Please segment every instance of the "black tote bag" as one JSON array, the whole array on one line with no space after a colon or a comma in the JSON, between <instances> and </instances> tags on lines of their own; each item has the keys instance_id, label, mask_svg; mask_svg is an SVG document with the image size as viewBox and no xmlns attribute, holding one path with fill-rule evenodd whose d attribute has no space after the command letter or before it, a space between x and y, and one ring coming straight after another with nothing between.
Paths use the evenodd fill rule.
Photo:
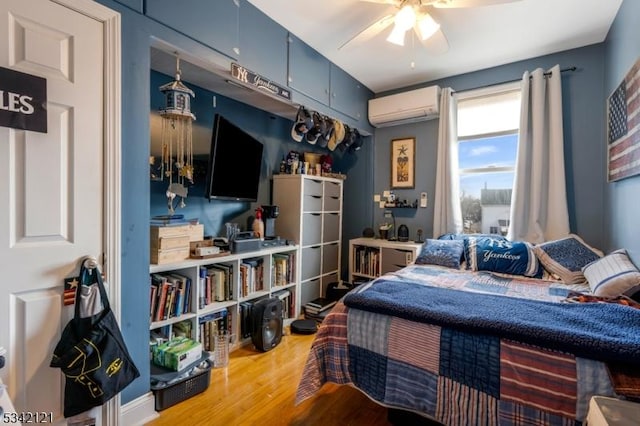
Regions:
<instances>
[{"instance_id":1,"label":"black tote bag","mask_svg":"<svg viewBox=\"0 0 640 426\"><path fill-rule=\"evenodd\" d=\"M76 291L74 317L66 326L54 351L50 366L61 369L65 376L64 417L70 417L105 403L121 391L140 375L128 352L115 317L110 307L100 272L97 267L89 269L85 268L84 261L80 271L80 284ZM82 319L80 313L81 286L89 286L95 283L98 287L103 308L99 313Z\"/></svg>"}]
</instances>

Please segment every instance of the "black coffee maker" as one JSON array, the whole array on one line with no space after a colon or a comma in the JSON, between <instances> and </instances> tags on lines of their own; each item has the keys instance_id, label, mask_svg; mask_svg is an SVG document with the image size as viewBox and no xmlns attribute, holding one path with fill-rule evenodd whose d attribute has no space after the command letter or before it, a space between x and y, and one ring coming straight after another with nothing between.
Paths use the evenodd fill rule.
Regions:
<instances>
[{"instance_id":1,"label":"black coffee maker","mask_svg":"<svg viewBox=\"0 0 640 426\"><path fill-rule=\"evenodd\" d=\"M262 205L264 226L264 239L272 239L276 238L275 231L275 220L279 214L279 207L274 205Z\"/></svg>"}]
</instances>

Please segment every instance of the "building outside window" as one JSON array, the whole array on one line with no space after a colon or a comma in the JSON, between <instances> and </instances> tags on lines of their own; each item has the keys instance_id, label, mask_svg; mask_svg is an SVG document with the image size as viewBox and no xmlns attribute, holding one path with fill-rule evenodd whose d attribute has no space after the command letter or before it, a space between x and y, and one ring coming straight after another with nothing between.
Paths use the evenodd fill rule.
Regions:
<instances>
[{"instance_id":1,"label":"building outside window","mask_svg":"<svg viewBox=\"0 0 640 426\"><path fill-rule=\"evenodd\" d=\"M458 93L458 138L460 189L460 199L464 229L464 233L493 233L506 235L509 226L510 208L516 165L520 111L520 82L516 82Z\"/></svg>"}]
</instances>

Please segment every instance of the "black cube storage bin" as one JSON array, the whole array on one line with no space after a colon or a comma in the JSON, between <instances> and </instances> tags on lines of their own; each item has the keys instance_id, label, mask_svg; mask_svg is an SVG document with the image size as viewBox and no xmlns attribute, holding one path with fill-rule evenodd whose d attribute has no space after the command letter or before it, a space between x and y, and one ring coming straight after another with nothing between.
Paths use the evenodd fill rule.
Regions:
<instances>
[{"instance_id":1,"label":"black cube storage bin","mask_svg":"<svg viewBox=\"0 0 640 426\"><path fill-rule=\"evenodd\" d=\"M188 370L196 365L206 363L206 368L200 367L201 370L178 381L167 386L150 386L155 396L155 411L161 411L205 391L208 387L210 382L211 369L214 363L207 359L208 356L203 353L203 357L184 370ZM152 364L151 376L161 381L168 381L182 373L179 372L169 372L165 369Z\"/></svg>"}]
</instances>

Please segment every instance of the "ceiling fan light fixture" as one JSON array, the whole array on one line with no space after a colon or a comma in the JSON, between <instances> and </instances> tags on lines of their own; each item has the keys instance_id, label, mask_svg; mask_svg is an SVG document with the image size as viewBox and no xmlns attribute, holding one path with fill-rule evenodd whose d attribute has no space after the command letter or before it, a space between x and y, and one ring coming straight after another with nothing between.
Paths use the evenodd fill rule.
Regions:
<instances>
[{"instance_id":1,"label":"ceiling fan light fixture","mask_svg":"<svg viewBox=\"0 0 640 426\"><path fill-rule=\"evenodd\" d=\"M406 30L401 28L397 25L396 24L387 38L386 40L391 43L395 44L399 46L404 46L404 42L406 31Z\"/></svg>"},{"instance_id":2,"label":"ceiling fan light fixture","mask_svg":"<svg viewBox=\"0 0 640 426\"><path fill-rule=\"evenodd\" d=\"M414 9L411 5L406 5L399 10L394 19L394 27L386 40L392 43L400 46L404 46L405 33L416 24L416 14Z\"/></svg>"},{"instance_id":3,"label":"ceiling fan light fixture","mask_svg":"<svg viewBox=\"0 0 640 426\"><path fill-rule=\"evenodd\" d=\"M409 5L405 5L396 15L394 22L396 28L400 28L405 31L406 31L412 28L416 22L416 15L413 7Z\"/></svg>"},{"instance_id":4,"label":"ceiling fan light fixture","mask_svg":"<svg viewBox=\"0 0 640 426\"><path fill-rule=\"evenodd\" d=\"M427 39L432 36L435 32L439 30L440 26L431 16L427 13L417 21L415 25L415 29L419 36L422 41Z\"/></svg>"}]
</instances>

